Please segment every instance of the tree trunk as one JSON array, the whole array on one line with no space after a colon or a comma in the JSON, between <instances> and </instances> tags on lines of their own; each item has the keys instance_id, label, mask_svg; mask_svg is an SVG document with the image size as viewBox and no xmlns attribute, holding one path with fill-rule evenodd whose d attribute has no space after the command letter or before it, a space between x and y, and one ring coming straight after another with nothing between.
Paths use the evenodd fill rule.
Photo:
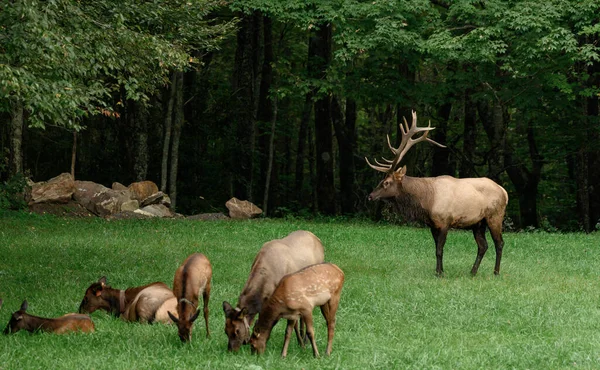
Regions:
<instances>
[{"instance_id":1,"label":"tree trunk","mask_svg":"<svg viewBox=\"0 0 600 370\"><path fill-rule=\"evenodd\" d=\"M466 89L464 98L465 110L463 136L463 153L459 173L460 178L468 178L476 176L474 161L476 146L476 126L477 112L476 107L471 97L471 91Z\"/></svg>"},{"instance_id":2,"label":"tree trunk","mask_svg":"<svg viewBox=\"0 0 600 370\"><path fill-rule=\"evenodd\" d=\"M312 112L313 105L312 98L313 94L311 90L306 96L301 118L298 136L298 140L296 157L295 176L295 193L296 201L300 204L303 198L304 168L304 164L306 159L305 150L307 139L307 133L309 126L310 117Z\"/></svg>"},{"instance_id":3,"label":"tree trunk","mask_svg":"<svg viewBox=\"0 0 600 370\"><path fill-rule=\"evenodd\" d=\"M10 165L9 178L17 174L24 174L23 157L23 151L22 147L23 143L23 125L24 121L23 117L24 111L23 106L19 101L12 106L11 126L10 135L11 139L10 152Z\"/></svg>"},{"instance_id":4,"label":"tree trunk","mask_svg":"<svg viewBox=\"0 0 600 370\"><path fill-rule=\"evenodd\" d=\"M444 103L438 109L438 122L435 126L435 130L433 130L433 140L443 145L447 145L447 136L448 124L452 107L452 103ZM448 148L443 148L433 145L432 176L449 175L453 175L449 168L449 152Z\"/></svg>"},{"instance_id":5,"label":"tree trunk","mask_svg":"<svg viewBox=\"0 0 600 370\"><path fill-rule=\"evenodd\" d=\"M254 150L256 138L256 118L259 90L260 73L262 66L259 62L262 58L261 48L262 28L262 16L259 11L249 15L240 15L239 28L237 34L237 43L233 76L233 103L235 139L232 143L231 151L232 155L231 162L233 191L235 196L240 199L252 201L254 176Z\"/></svg>"},{"instance_id":6,"label":"tree trunk","mask_svg":"<svg viewBox=\"0 0 600 370\"><path fill-rule=\"evenodd\" d=\"M177 197L177 174L178 170L179 148L180 136L184 121L183 92L183 72L177 72L176 85L176 91L174 103L174 112L172 132L171 159L169 174L169 194L171 201L171 208L176 211Z\"/></svg>"},{"instance_id":7,"label":"tree trunk","mask_svg":"<svg viewBox=\"0 0 600 370\"><path fill-rule=\"evenodd\" d=\"M71 156L71 175L74 180L75 178L75 166L76 162L77 144L77 132L75 129L73 133L72 155Z\"/></svg>"},{"instance_id":8,"label":"tree trunk","mask_svg":"<svg viewBox=\"0 0 600 370\"><path fill-rule=\"evenodd\" d=\"M591 145L589 154L588 163L589 189L589 218L588 222L584 219L582 223L586 232L590 232L596 229L596 225L600 225L600 149L597 144L600 140L600 110L600 101L598 93L592 96L587 98L587 116L589 131L588 143L595 143L595 145ZM592 65L588 67L588 72L590 77L588 86L598 88L600 85L600 62L594 61ZM590 36L590 44L598 44L600 41L600 33Z\"/></svg>"},{"instance_id":9,"label":"tree trunk","mask_svg":"<svg viewBox=\"0 0 600 370\"><path fill-rule=\"evenodd\" d=\"M326 95L318 98L315 104L315 132L317 179L317 199L318 211L325 215L332 215L336 213L335 200L335 195L333 171L333 133L331 115L331 95ZM326 70L331 60L331 37L332 35L331 24L321 25L316 32L312 32L309 44L309 53L314 53L309 56L309 67L312 63L313 72L318 75L320 79L325 79Z\"/></svg>"},{"instance_id":10,"label":"tree trunk","mask_svg":"<svg viewBox=\"0 0 600 370\"><path fill-rule=\"evenodd\" d=\"M500 181L500 176L504 170L504 161L506 126L504 118L504 108L501 102L497 100L492 103L492 108L490 111L488 102L482 102L478 104L479 114L490 143L490 150L488 154L488 177L499 183Z\"/></svg>"},{"instance_id":11,"label":"tree trunk","mask_svg":"<svg viewBox=\"0 0 600 370\"><path fill-rule=\"evenodd\" d=\"M270 186L272 169L273 169L274 145L275 130L277 117L277 97L273 101L273 109L271 127L269 145L268 160L268 164L265 179L266 177L265 186L263 200L263 209L264 215L268 215L268 206Z\"/></svg>"},{"instance_id":12,"label":"tree trunk","mask_svg":"<svg viewBox=\"0 0 600 370\"><path fill-rule=\"evenodd\" d=\"M160 190L167 193L168 171L169 150L171 143L172 119L173 115L173 108L177 87L177 72L173 72L171 78L169 99L167 104L167 108L165 116L164 132L162 153L161 170L161 181Z\"/></svg>"},{"instance_id":13,"label":"tree trunk","mask_svg":"<svg viewBox=\"0 0 600 370\"><path fill-rule=\"evenodd\" d=\"M268 171L271 176L272 164L270 154L273 146L271 142L274 136L273 132L275 121L273 117L275 110L269 96L273 79L273 68L272 66L274 61L273 46L272 21L269 16L263 17L264 49L264 57L262 63L262 71L261 75L258 101L257 122L257 137L260 159L259 157L261 179L265 179ZM268 190L264 189L263 195L267 195ZM265 215L267 211L263 208ZM265 204L264 197L263 204Z\"/></svg>"},{"instance_id":14,"label":"tree trunk","mask_svg":"<svg viewBox=\"0 0 600 370\"><path fill-rule=\"evenodd\" d=\"M341 111L341 107L336 96L332 100L332 116L337 140L339 149L339 163L340 189L340 204L342 214L352 214L355 210L356 197L355 192L355 167L354 152L356 145L356 121L357 117L356 102L349 98L346 101L346 108L345 121Z\"/></svg>"},{"instance_id":15,"label":"tree trunk","mask_svg":"<svg viewBox=\"0 0 600 370\"><path fill-rule=\"evenodd\" d=\"M506 171L519 195L520 217L519 227L524 227L531 226L536 228L539 227L539 222L537 208L537 202L538 188L541 177L541 173L544 162L544 159L538 151L532 126L529 124L527 131L527 139L532 165L532 169L528 170L524 163L515 159L512 154L512 150L506 150L505 155Z\"/></svg>"},{"instance_id":16,"label":"tree trunk","mask_svg":"<svg viewBox=\"0 0 600 370\"><path fill-rule=\"evenodd\" d=\"M139 102L132 102L133 108L133 125L134 145L133 168L134 177L135 181L142 181L147 179L149 158L148 141L148 113L146 108Z\"/></svg>"}]
</instances>

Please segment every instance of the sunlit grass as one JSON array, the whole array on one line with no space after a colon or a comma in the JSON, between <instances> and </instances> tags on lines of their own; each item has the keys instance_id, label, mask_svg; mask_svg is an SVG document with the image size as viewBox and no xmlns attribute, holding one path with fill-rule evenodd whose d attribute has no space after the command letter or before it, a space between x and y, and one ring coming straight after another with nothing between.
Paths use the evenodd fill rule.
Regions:
<instances>
[{"instance_id":1,"label":"sunlit grass","mask_svg":"<svg viewBox=\"0 0 600 370\"><path fill-rule=\"evenodd\" d=\"M118 369L141 368L266 369L362 368L457 369L509 368L525 369L600 368L600 235L531 233L505 234L506 244L500 277L493 276L494 251L492 245L474 279L469 273L477 251L471 232L451 231L445 250L445 278L436 278L434 246L429 230L367 223L312 222L297 220L213 221L163 220L70 220L22 214L4 214L0 219L0 297L5 300L0 312L0 330L5 326L11 313L18 309L23 299L28 299L30 313L51 318L76 310L88 285L105 274L113 287L122 288L161 280L171 285L175 269L191 252L207 254L213 266L213 287L210 304L211 339L206 339L203 321L196 322L192 344L181 345L174 326L124 323L100 311L92 315L97 331L90 335L30 335L26 333L0 337L0 369L45 368L105 368ZM236 302L258 248L265 242L298 229L310 230L323 240L327 260L340 266L346 274L331 357L313 358L310 348L302 350L293 342L286 360L279 359L285 325L276 326L264 356L254 357L246 347L236 354L227 353L222 301ZM315 329L320 352L325 353L326 327L319 311L315 310Z\"/></svg>"}]
</instances>

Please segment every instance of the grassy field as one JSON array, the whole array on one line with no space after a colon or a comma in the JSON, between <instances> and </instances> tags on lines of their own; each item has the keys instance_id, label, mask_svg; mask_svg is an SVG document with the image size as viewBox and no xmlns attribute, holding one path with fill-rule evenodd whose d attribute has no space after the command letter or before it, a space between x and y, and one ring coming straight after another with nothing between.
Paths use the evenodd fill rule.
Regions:
<instances>
[{"instance_id":1,"label":"grassy field","mask_svg":"<svg viewBox=\"0 0 600 370\"><path fill-rule=\"evenodd\" d=\"M210 258L214 270L210 309L211 339L206 339L202 319L196 322L192 344L182 345L173 326L125 323L102 312L91 314L97 328L94 334L57 335L20 333L0 337L0 369L44 368L139 369L189 368L216 369L362 369L366 368L441 369L533 369L600 368L600 234L507 233L501 275L497 277L492 273L495 256L492 246L474 279L469 273L477 251L471 232L452 231L445 247L445 278L436 278L434 246L429 230L367 223L314 222L295 220L212 221L168 220L74 220L23 214L5 214L0 217L0 296L5 300L0 312L0 330L26 297L30 313L49 318L76 311L86 288L104 274L115 289L161 280L171 285L175 269L192 252L202 252ZM226 353L227 340L224 331L223 299L235 304L256 253L263 243L298 229L311 230L324 241L326 260L339 265L346 274L331 357L313 358L309 347L303 350L292 341L286 360L280 358L285 324L276 325L264 356L252 356L247 346L236 354ZM326 328L319 310L315 310L315 330L320 353L325 353Z\"/></svg>"}]
</instances>

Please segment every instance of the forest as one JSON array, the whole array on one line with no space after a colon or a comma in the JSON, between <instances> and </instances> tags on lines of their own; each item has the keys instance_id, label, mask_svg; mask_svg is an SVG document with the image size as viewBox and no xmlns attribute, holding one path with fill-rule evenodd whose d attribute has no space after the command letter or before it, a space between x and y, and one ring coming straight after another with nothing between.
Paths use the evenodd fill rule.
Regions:
<instances>
[{"instance_id":1,"label":"forest","mask_svg":"<svg viewBox=\"0 0 600 370\"><path fill-rule=\"evenodd\" d=\"M232 196L256 203L266 216L394 218L381 203L366 200L383 176L365 163L365 158L390 157L386 134L393 144L399 142L400 124L416 110L420 126L432 125L431 138L447 148L423 143L415 146L404 161L411 176L490 177L510 193L505 227L512 230L535 229L593 232L600 229L600 3L596 0L288 0L140 0L7 0L0 7L0 208L16 207L8 198L20 191L25 178L40 182L64 172L72 172L76 178L105 184L151 180L171 196L173 206L182 214L221 211Z\"/></svg>"}]
</instances>

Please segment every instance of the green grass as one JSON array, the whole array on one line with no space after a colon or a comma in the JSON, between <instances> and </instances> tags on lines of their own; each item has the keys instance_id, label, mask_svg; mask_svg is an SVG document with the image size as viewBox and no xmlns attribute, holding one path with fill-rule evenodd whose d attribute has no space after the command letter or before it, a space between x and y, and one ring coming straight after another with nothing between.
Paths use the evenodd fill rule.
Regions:
<instances>
[{"instance_id":1,"label":"green grass","mask_svg":"<svg viewBox=\"0 0 600 370\"><path fill-rule=\"evenodd\" d=\"M210 258L214 272L210 308L211 339L206 339L202 319L196 322L192 344L181 345L174 326L130 324L98 312L92 315L97 332L62 336L21 332L11 336L0 336L0 369L44 368L145 369L151 368L256 369L374 368L439 369L531 369L600 368L600 234L507 233L501 275L493 276L494 250L490 249L474 279L469 273L477 251L471 232L453 231L449 234L444 257L446 276L438 279L434 274L435 258L432 237L427 229L360 223L315 222L292 220L217 221L159 220L71 220L23 214L0 215L0 296L5 300L0 312L0 330L5 326L11 313L18 309L23 299L29 300L29 313L51 318L76 310L88 285L104 274L113 287L123 288L159 280L171 285L174 271L191 252L202 252ZM227 353L222 300L235 304L256 253L263 243L298 229L311 230L323 240L326 260L339 265L346 274L331 357L313 359L310 347L302 350L293 341L286 360L279 359L285 325L276 325L264 356L252 356L247 346L236 354ZM326 328L319 310L315 310L315 330L320 353L325 353Z\"/></svg>"}]
</instances>

